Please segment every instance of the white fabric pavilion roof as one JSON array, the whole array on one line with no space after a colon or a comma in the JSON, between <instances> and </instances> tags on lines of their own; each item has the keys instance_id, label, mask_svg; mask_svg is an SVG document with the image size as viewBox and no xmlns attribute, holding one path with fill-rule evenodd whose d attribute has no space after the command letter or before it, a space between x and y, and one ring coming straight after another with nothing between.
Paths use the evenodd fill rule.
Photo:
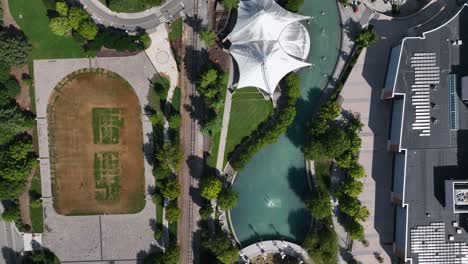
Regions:
<instances>
[{"instance_id":1,"label":"white fabric pavilion roof","mask_svg":"<svg viewBox=\"0 0 468 264\"><path fill-rule=\"evenodd\" d=\"M233 30L227 37L232 44L230 48L231 55L235 58L239 68L239 80L237 88L252 87L260 88L270 95L273 95L276 87L281 79L290 72L311 65L303 61L307 59L310 48L310 40L307 29L299 22L310 18L287 11L280 6L273 0L241 0L239 4L237 21Z\"/></svg>"}]
</instances>

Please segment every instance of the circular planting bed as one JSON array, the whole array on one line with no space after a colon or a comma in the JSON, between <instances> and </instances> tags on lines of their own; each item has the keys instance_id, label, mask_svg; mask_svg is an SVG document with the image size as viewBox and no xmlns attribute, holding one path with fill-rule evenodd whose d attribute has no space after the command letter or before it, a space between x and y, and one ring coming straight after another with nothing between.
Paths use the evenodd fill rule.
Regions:
<instances>
[{"instance_id":1,"label":"circular planting bed","mask_svg":"<svg viewBox=\"0 0 468 264\"><path fill-rule=\"evenodd\" d=\"M100 69L85 69L72 73L59 83L49 101L48 112L50 155L54 206L57 212L64 215L109 214L135 213L143 209L145 204L144 189L144 162L141 113L141 107L137 96L130 85L121 77L116 74Z\"/></svg>"}]
</instances>

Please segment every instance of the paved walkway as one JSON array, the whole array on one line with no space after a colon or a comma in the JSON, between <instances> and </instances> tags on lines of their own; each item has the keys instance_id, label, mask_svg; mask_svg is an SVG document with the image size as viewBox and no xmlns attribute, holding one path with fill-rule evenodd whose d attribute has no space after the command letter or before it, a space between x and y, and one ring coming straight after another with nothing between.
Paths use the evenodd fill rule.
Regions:
<instances>
[{"instance_id":1,"label":"paved walkway","mask_svg":"<svg viewBox=\"0 0 468 264\"><path fill-rule=\"evenodd\" d=\"M227 89L225 101L224 108L221 132L219 146L213 146L214 148L218 147L218 155L217 160L216 167L219 172L223 172L224 168L224 160L226 143L229 125L231 109L232 101L232 93L230 90L232 89L233 75L234 68L233 65L232 57L230 57L229 76L228 86Z\"/></svg>"},{"instance_id":2,"label":"paved walkway","mask_svg":"<svg viewBox=\"0 0 468 264\"><path fill-rule=\"evenodd\" d=\"M248 246L241 249L240 253L241 259L243 259L245 263L259 256L267 256L268 254L275 253L283 254L294 257L307 263L313 263L309 257L306 251L300 246L291 242L278 240L270 240L256 243Z\"/></svg>"},{"instance_id":3,"label":"paved walkway","mask_svg":"<svg viewBox=\"0 0 468 264\"><path fill-rule=\"evenodd\" d=\"M34 72L36 96L36 105L42 192L43 197L45 230L43 234L43 245L51 249L63 261L85 261L96 262L120 260L127 260L134 263L136 259L144 257L144 254L157 244L153 236L154 218L156 214L151 195L148 191L155 184L151 166L146 159L144 160L146 205L142 211L136 214L124 215L61 216L56 213L53 206L50 169L47 112L48 100L55 86L66 76L76 70L89 67L102 68L115 72L127 80L133 87L141 103L142 111L148 103L147 95L151 86L150 81L157 72L144 52L134 56L113 58L42 60L34 60ZM144 138L144 144L149 145L152 126L147 116L143 114L142 123ZM152 148L145 148L145 153L152 153Z\"/></svg>"},{"instance_id":4,"label":"paved walkway","mask_svg":"<svg viewBox=\"0 0 468 264\"><path fill-rule=\"evenodd\" d=\"M159 25L173 20L176 16L177 18L186 5L187 6L191 5L191 0L167 0L164 5L146 10L142 12L134 13L118 13L113 11L108 8L98 0L77 0L82 4L85 9L97 23L104 25L131 31L136 31L142 29L152 32L151 31Z\"/></svg>"},{"instance_id":5,"label":"paved walkway","mask_svg":"<svg viewBox=\"0 0 468 264\"><path fill-rule=\"evenodd\" d=\"M0 245L1 251L0 260L0 264L10 264L17 263L16 253L23 251L23 240L22 235L18 231L14 224L15 223L6 222L0 219ZM5 210L0 202L0 215Z\"/></svg>"}]
</instances>

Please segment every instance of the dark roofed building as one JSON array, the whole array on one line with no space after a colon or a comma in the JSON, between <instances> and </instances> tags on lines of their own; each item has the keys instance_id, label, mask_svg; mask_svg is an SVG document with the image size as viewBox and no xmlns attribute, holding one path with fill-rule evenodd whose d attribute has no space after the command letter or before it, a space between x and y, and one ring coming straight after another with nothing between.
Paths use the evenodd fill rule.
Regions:
<instances>
[{"instance_id":1,"label":"dark roofed building","mask_svg":"<svg viewBox=\"0 0 468 264\"><path fill-rule=\"evenodd\" d=\"M401 43L391 50L386 80L382 94L383 100L392 100L392 117L388 146L389 151L395 152L393 170L392 202L396 204L396 212L394 242L394 252L403 262L414 263L468 263L468 168L468 116L468 107L463 98L468 96L468 79L463 78L468 75L468 8L466 4L453 18L434 30L424 33L422 37L410 37L403 39Z\"/></svg>"}]
</instances>

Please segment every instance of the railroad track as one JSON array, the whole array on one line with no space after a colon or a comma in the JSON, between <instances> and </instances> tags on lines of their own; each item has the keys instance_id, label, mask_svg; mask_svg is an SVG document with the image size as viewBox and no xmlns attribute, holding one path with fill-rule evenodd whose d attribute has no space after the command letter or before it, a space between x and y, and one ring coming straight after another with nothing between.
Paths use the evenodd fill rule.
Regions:
<instances>
[{"instance_id":1,"label":"railroad track","mask_svg":"<svg viewBox=\"0 0 468 264\"><path fill-rule=\"evenodd\" d=\"M188 224L189 228L187 244L187 264L191 264L194 263L193 230L193 224L194 220L193 215L193 200L189 197L188 201L189 215L189 220ZM192 54L190 54L192 60L190 72L191 76L196 76L197 72L197 61L195 57L195 51L198 50L198 40L197 35L198 27L197 23L194 23L192 30L191 42L192 46ZM191 157L196 156L196 134L197 126L196 121L193 117L191 120L190 153ZM196 22L198 18L198 0L193 0L193 18ZM195 81L191 81L190 88L190 96L195 99L197 95ZM190 186L193 186L194 182L194 178L193 175L190 175ZM196 104L198 100L194 100L193 103ZM196 105L193 109L197 109Z\"/></svg>"}]
</instances>

